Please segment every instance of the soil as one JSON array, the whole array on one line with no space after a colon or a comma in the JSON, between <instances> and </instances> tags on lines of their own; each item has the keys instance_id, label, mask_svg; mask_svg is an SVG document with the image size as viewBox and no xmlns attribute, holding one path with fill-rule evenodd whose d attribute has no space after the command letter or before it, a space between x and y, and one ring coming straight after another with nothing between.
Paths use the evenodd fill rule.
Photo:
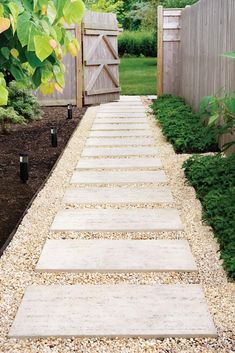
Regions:
<instances>
[{"instance_id":1,"label":"soil","mask_svg":"<svg viewBox=\"0 0 235 353\"><path fill-rule=\"evenodd\" d=\"M66 120L67 116L67 107L43 107L44 115L43 119L32 122L25 126L16 126L12 127L8 135L0 134L0 231L0 256L2 251L16 227L18 223L28 206L28 205L39 189L43 185L55 163L65 147L75 128L76 128L85 112L85 109L73 109L73 120ZM27 184L23 184L20 179L19 168L19 153L27 152L29 156L29 179ZM50 127L56 127L58 132L58 147L55 148L51 147Z\"/></svg>"}]
</instances>

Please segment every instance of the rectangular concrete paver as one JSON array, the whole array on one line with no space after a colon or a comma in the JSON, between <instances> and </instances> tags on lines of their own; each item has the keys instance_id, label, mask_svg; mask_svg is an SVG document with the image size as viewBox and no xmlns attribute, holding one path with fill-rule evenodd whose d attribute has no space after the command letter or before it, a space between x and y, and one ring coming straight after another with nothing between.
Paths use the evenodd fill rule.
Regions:
<instances>
[{"instance_id":1,"label":"rectangular concrete paver","mask_svg":"<svg viewBox=\"0 0 235 353\"><path fill-rule=\"evenodd\" d=\"M97 118L94 120L94 124L146 124L148 123L148 119L146 118Z\"/></svg>"},{"instance_id":2,"label":"rectangular concrete paver","mask_svg":"<svg viewBox=\"0 0 235 353\"><path fill-rule=\"evenodd\" d=\"M97 118L105 118L103 117L112 118L110 117L117 118L147 118L147 117L146 113L135 113L129 112L131 113L118 112L108 113L98 112L97 114Z\"/></svg>"},{"instance_id":3,"label":"rectangular concrete paver","mask_svg":"<svg viewBox=\"0 0 235 353\"><path fill-rule=\"evenodd\" d=\"M101 104L99 110L105 109L116 108L116 109L129 108L134 110L135 108L140 109L145 109L146 112L145 106L144 108L143 105L141 102L137 101L127 102L123 101L118 103L117 102Z\"/></svg>"},{"instance_id":4,"label":"rectangular concrete paver","mask_svg":"<svg viewBox=\"0 0 235 353\"><path fill-rule=\"evenodd\" d=\"M117 130L145 130L149 128L149 127L148 123L136 124L132 123L126 124L119 124L115 123L105 124L100 124L94 123L92 126L91 131L110 130L108 131Z\"/></svg>"},{"instance_id":5,"label":"rectangular concrete paver","mask_svg":"<svg viewBox=\"0 0 235 353\"><path fill-rule=\"evenodd\" d=\"M74 204L130 204L153 203L173 203L173 197L171 191L167 188L140 188L136 189L132 188L131 189L123 188L92 187L93 188L77 189L67 189L63 199L65 203Z\"/></svg>"},{"instance_id":6,"label":"rectangular concrete paver","mask_svg":"<svg viewBox=\"0 0 235 353\"><path fill-rule=\"evenodd\" d=\"M136 232L160 231L183 230L183 228L178 211L175 209L149 209L140 208L136 209L67 209L61 211L56 215L50 230L59 231L67 231L110 232Z\"/></svg>"},{"instance_id":7,"label":"rectangular concrete paver","mask_svg":"<svg viewBox=\"0 0 235 353\"><path fill-rule=\"evenodd\" d=\"M86 146L111 146L109 147L118 146L153 146L155 143L154 139L150 137L138 137L134 136L132 137L124 136L126 137L118 138L119 137L111 138L98 138L92 137L87 139L86 142Z\"/></svg>"},{"instance_id":8,"label":"rectangular concrete paver","mask_svg":"<svg viewBox=\"0 0 235 353\"><path fill-rule=\"evenodd\" d=\"M138 171L138 173L135 171L79 171L75 171L71 179L71 184L128 184L161 183L166 182L167 178L164 171Z\"/></svg>"},{"instance_id":9,"label":"rectangular concrete paver","mask_svg":"<svg viewBox=\"0 0 235 353\"><path fill-rule=\"evenodd\" d=\"M152 138L153 134L152 131L149 129L145 129L147 130L132 130L126 131L122 130L112 131L91 131L89 137L129 137L144 136L146 137L151 136Z\"/></svg>"},{"instance_id":10,"label":"rectangular concrete paver","mask_svg":"<svg viewBox=\"0 0 235 353\"><path fill-rule=\"evenodd\" d=\"M99 113L128 113L145 113L146 111L146 110L143 106L141 107L132 107L130 106L122 107L118 106L120 107L104 107L99 109L98 112Z\"/></svg>"},{"instance_id":11,"label":"rectangular concrete paver","mask_svg":"<svg viewBox=\"0 0 235 353\"><path fill-rule=\"evenodd\" d=\"M152 156L157 155L159 154L159 150L155 147L147 147L142 146L138 147L110 147L112 148L106 147L85 147L82 153L82 157L102 157L107 156L111 157L120 156L146 156L150 155Z\"/></svg>"},{"instance_id":12,"label":"rectangular concrete paver","mask_svg":"<svg viewBox=\"0 0 235 353\"><path fill-rule=\"evenodd\" d=\"M121 96L120 97L120 98L118 102L127 101L138 101L142 102L140 96L128 95L123 95Z\"/></svg>"},{"instance_id":13,"label":"rectangular concrete paver","mask_svg":"<svg viewBox=\"0 0 235 353\"><path fill-rule=\"evenodd\" d=\"M123 284L121 285L75 285L31 286L27 289L10 332L10 337L18 338L62 337L157 337L161 338L168 337L216 337L217 333L207 307L201 287L197 285L135 285Z\"/></svg>"},{"instance_id":14,"label":"rectangular concrete paver","mask_svg":"<svg viewBox=\"0 0 235 353\"><path fill-rule=\"evenodd\" d=\"M149 168L159 168L163 165L162 164L159 158L144 157L140 158L134 157L130 158L101 158L97 159L89 158L81 158L78 163L76 168L79 169L128 169Z\"/></svg>"},{"instance_id":15,"label":"rectangular concrete paver","mask_svg":"<svg viewBox=\"0 0 235 353\"><path fill-rule=\"evenodd\" d=\"M196 271L197 267L190 250L189 243L185 240L93 240L69 240L47 240L43 248L36 270L52 272L60 271L79 272L87 271L92 272L161 272L166 271L189 272Z\"/></svg>"}]
</instances>

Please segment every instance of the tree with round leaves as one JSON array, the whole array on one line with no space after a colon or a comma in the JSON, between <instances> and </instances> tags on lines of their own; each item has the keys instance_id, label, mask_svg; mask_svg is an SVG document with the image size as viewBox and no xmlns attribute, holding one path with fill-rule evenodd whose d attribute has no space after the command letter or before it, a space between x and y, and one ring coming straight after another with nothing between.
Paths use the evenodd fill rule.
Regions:
<instances>
[{"instance_id":1,"label":"tree with round leaves","mask_svg":"<svg viewBox=\"0 0 235 353\"><path fill-rule=\"evenodd\" d=\"M30 79L35 89L39 88L43 94L52 94L55 90L62 92L64 84L64 74L65 68L62 62L62 55L69 53L73 56L76 56L79 49L79 45L76 39L65 29L65 25L77 24L81 21L85 10L85 6L82 0L1 0L0 7L0 105L7 105L8 99L8 88L9 84L13 79L19 82L26 83Z\"/></svg>"}]
</instances>

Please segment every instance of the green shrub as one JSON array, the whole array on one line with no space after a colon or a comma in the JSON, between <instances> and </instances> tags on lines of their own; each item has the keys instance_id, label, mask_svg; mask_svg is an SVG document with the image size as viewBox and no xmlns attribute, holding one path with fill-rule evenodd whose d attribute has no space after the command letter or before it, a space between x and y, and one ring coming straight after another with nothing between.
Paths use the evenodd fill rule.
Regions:
<instances>
[{"instance_id":1,"label":"green shrub","mask_svg":"<svg viewBox=\"0 0 235 353\"><path fill-rule=\"evenodd\" d=\"M200 153L212 151L218 151L218 141L216 129L215 127L211 127L205 126L199 115L193 112L190 106L186 104L182 98L168 95L164 95L155 101L152 107L155 113L156 117L160 122L162 130L168 141L172 143L174 148L177 153Z\"/></svg>"},{"instance_id":2,"label":"green shrub","mask_svg":"<svg viewBox=\"0 0 235 353\"><path fill-rule=\"evenodd\" d=\"M198 199L202 202L203 210L203 219L212 227L220 245L221 257L223 260L223 265L230 277L235 278L235 153L229 157L224 157L220 155L214 156L197 156L192 157L184 163L185 174L190 184L195 188Z\"/></svg>"},{"instance_id":3,"label":"green shrub","mask_svg":"<svg viewBox=\"0 0 235 353\"><path fill-rule=\"evenodd\" d=\"M14 81L10 83L9 90L9 98L8 105L14 108L16 112L27 120L32 120L40 118L42 116L42 112L39 104L36 97L32 94L29 88L25 88Z\"/></svg>"},{"instance_id":4,"label":"green shrub","mask_svg":"<svg viewBox=\"0 0 235 353\"><path fill-rule=\"evenodd\" d=\"M156 57L157 54L156 35L154 32L136 31L124 31L118 38L118 42L119 52L120 56L129 56Z\"/></svg>"},{"instance_id":5,"label":"green shrub","mask_svg":"<svg viewBox=\"0 0 235 353\"><path fill-rule=\"evenodd\" d=\"M27 121L15 111L13 107L4 108L0 107L0 123L1 129L3 133L7 133L9 130L9 125L12 124L23 124Z\"/></svg>"}]
</instances>

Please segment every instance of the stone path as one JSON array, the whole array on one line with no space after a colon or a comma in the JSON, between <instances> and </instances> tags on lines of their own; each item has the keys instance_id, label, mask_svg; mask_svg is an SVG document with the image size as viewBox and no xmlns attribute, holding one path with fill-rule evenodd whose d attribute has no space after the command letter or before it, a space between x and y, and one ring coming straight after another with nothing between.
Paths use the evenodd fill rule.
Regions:
<instances>
[{"instance_id":1,"label":"stone path","mask_svg":"<svg viewBox=\"0 0 235 353\"><path fill-rule=\"evenodd\" d=\"M120 102L101 105L95 118L82 153L63 199L64 208L57 213L51 226L51 231L60 233L62 240L47 240L45 244L36 268L37 272L117 272L196 272L197 268L187 241L178 239L170 240L112 240L112 236L106 239L83 240L67 238L67 232L73 232L79 239L79 233L89 234L98 233L112 234L123 233L134 234L156 232L183 231L183 226L178 210L172 207L174 198L170 189L157 184L167 181L151 132L149 121L140 97L121 97ZM139 285L125 284L107 285L103 284L89 285L56 285L46 286L40 285L28 287L10 331L10 337L101 337L182 337L186 338L197 337L216 337L217 333L211 317L200 284L177 284ZM152 187L143 187L144 183L151 183ZM131 204L131 208L126 208L125 204ZM157 207L151 207L155 203Z\"/></svg>"}]
</instances>

